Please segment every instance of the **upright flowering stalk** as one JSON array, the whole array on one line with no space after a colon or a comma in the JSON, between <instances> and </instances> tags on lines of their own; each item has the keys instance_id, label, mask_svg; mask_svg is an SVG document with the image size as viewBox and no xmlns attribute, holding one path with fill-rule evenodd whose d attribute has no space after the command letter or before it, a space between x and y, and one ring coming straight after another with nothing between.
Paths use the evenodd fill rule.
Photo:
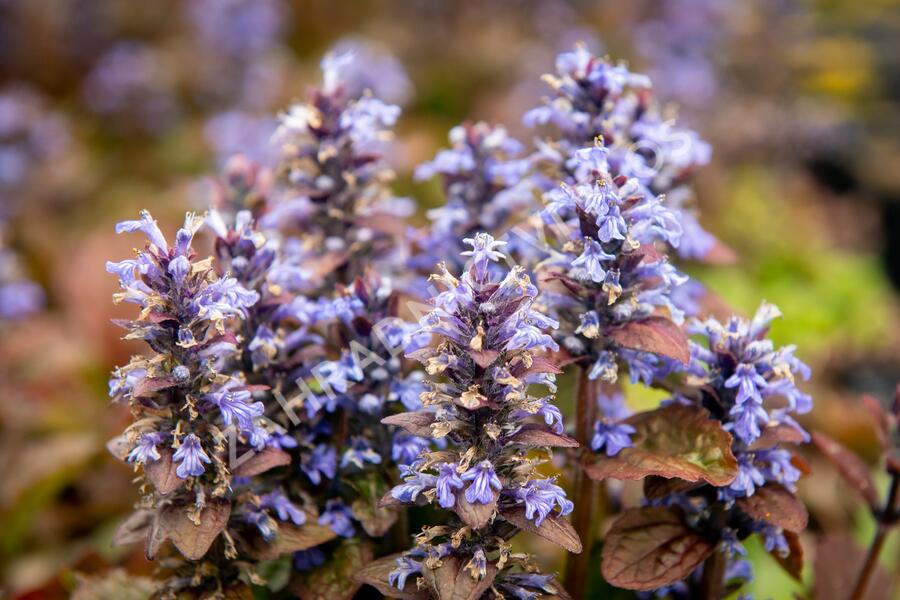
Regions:
<instances>
[{"instance_id":1,"label":"upright flowering stalk","mask_svg":"<svg viewBox=\"0 0 900 600\"><path fill-rule=\"evenodd\" d=\"M210 221L217 236L217 264L262 297L243 323L240 353L228 362L227 371L265 388L254 391L277 428L265 453L291 463L291 469L266 471L255 482L261 492L274 487L290 505L301 506L337 539L321 536L311 544L300 544L264 518L257 523L260 533L283 551L291 548L299 586L314 590L322 579L342 581L341 594L352 594L357 586L348 573L390 547L385 535L398 518L397 508L376 506L395 478L397 465L409 464L431 441L380 424L381 418L398 410L419 408L422 373L411 373L403 351L418 347L413 326L398 317L403 305L391 286L391 276L403 265L390 259L404 250L391 237L404 231L396 215L390 213L389 171L374 152L384 133L382 120L369 121L360 104L379 102L368 96L354 100L346 95L331 56L324 62L327 88L313 94L313 103L293 107L281 133L283 157L272 180L268 170L239 157L231 161L218 184ZM293 119L304 110L311 116L302 130Z\"/></svg>"},{"instance_id":2,"label":"upright flowering stalk","mask_svg":"<svg viewBox=\"0 0 900 600\"><path fill-rule=\"evenodd\" d=\"M164 541L170 539L181 554L192 561L173 566L167 584L172 592L185 587L216 590L237 581L238 566L230 560L246 549L244 501L228 453L238 444L262 450L270 441L271 427L262 419L264 406L251 398L252 390L244 379L223 369L239 345L239 325L260 296L231 277L216 275L211 258L199 260L192 247L192 239L204 220L189 213L171 245L148 212L144 211L139 220L121 222L116 228L119 233L142 231L149 241L133 258L107 264L107 271L118 275L122 289L114 300L138 304L141 313L133 320L120 322L128 331L127 339L145 339L153 353L148 357L134 357L128 365L118 368L110 382L110 396L131 407L135 421L110 447L119 458L134 465L141 477L143 497L135 514L116 535L119 542L146 540L148 557L155 557ZM302 522L302 513L291 513L291 519ZM271 495L267 501L286 508Z\"/></svg>"},{"instance_id":3,"label":"upright flowering stalk","mask_svg":"<svg viewBox=\"0 0 900 600\"><path fill-rule=\"evenodd\" d=\"M509 136L503 127L480 122L455 127L450 132L451 148L440 150L433 160L419 165L415 173L416 180L428 180L439 174L446 199L444 206L428 210L427 215L431 222L430 226L416 235L414 239L419 249L410 259L413 267L428 274L439 261L448 261L457 270L463 266L461 241L480 231L487 231L500 238L512 227L521 224L536 205L533 187L526 177L532 164L524 154L524 146L517 140Z\"/></svg>"},{"instance_id":4,"label":"upright flowering stalk","mask_svg":"<svg viewBox=\"0 0 900 600\"><path fill-rule=\"evenodd\" d=\"M672 290L686 279L670 264L661 250L681 235L679 222L662 197L650 196L638 180L612 175L608 149L595 145L576 151L568 163L580 179L572 185L564 184L545 195L546 206L541 215L544 221L549 254L536 268L548 313L561 323L554 337L582 369L577 402L576 435L582 446L610 452L629 444L629 429L596 417L601 385L616 385L620 369L626 370L632 382L650 385L688 360L687 341L679 327L684 315L672 301ZM576 511L573 522L583 539L594 535L597 486L579 470L575 473ZM583 595L588 566L585 557L570 557L567 584L575 597Z\"/></svg>"},{"instance_id":5,"label":"upright flowering stalk","mask_svg":"<svg viewBox=\"0 0 900 600\"><path fill-rule=\"evenodd\" d=\"M550 179L550 186L561 177L568 182L582 180L578 171L580 165L574 158L575 152L594 143L606 149L610 174L614 177L624 176L637 182L641 193L651 198L665 193L683 234L669 241L683 258L715 260L723 258L722 249L713 236L701 228L688 204L692 195L688 182L692 173L710 160L710 147L694 132L679 125L662 111L654 97L651 82L646 76L630 72L626 67L592 55L586 47L578 45L574 51L560 54L556 62L556 74L544 76L553 94L544 100L543 105L528 112L525 117L525 125L548 128L555 133L540 145L538 156L553 175Z\"/></svg>"},{"instance_id":6,"label":"upright flowering stalk","mask_svg":"<svg viewBox=\"0 0 900 600\"><path fill-rule=\"evenodd\" d=\"M502 244L483 232L468 240L471 264L459 280L442 265L434 280L444 290L432 300L435 309L422 319L423 329L435 337L432 345L413 354L430 374L421 409L387 418L382 422L403 427L413 435L448 440L448 450L424 452L404 470L404 481L392 490L385 503L431 504L454 514L421 531L413 551L374 563L358 576L387 595L445 598L445 586L455 586L453 594L470 598L536 597L540 595L567 595L550 575L542 575L529 556L511 551L510 539L524 528L577 553L582 549L577 536L562 516L572 511L572 505L553 479L539 476L535 469L547 459L548 446L576 446L572 439L564 435L561 414L553 404L553 397L532 395L532 384L555 390L554 375L559 367L543 352L559 349L547 332L555 323L532 307L538 292L521 267L512 267L500 281L492 277L492 264L504 257L496 248Z\"/></svg>"},{"instance_id":7,"label":"upright flowering stalk","mask_svg":"<svg viewBox=\"0 0 900 600\"><path fill-rule=\"evenodd\" d=\"M309 101L292 106L284 115L276 138L283 152L276 172L280 191L271 209L261 220L261 228L278 230L291 239L283 245L281 274L290 275L283 282L286 291L307 293L333 289L335 282L350 283L370 265L383 273L396 272L404 262L406 250L402 238L404 227L397 219L411 213L412 205L408 200L394 197L388 186L395 176L383 159L382 152L391 135L389 128L396 122L401 109L368 94L357 97L346 93L340 67L348 57L329 55L323 60L324 86L312 93Z\"/></svg>"},{"instance_id":8,"label":"upright flowering stalk","mask_svg":"<svg viewBox=\"0 0 900 600\"><path fill-rule=\"evenodd\" d=\"M603 574L615 586L643 590L663 587L674 598L721 598L726 583L731 590L752 577L741 541L754 534L762 536L766 548L797 578L802 560L797 534L806 527L807 512L793 493L804 468L788 445L803 442L809 437L793 418L812 408L811 398L797 388L796 379L809 377L809 368L794 356L794 346L777 348L766 337L771 320L780 315L775 307L764 303L750 321L732 317L725 325L713 319L693 323L690 330L702 339L702 344L691 342L691 361L674 396L658 410L637 415L624 421L633 428L633 445L611 457L601 457L587 467L595 477L645 478L646 507L627 510L612 526L603 551ZM648 569L644 566L666 554L665 567ZM680 550L671 545L672 535L685 542ZM635 528L642 528L642 541L636 543Z\"/></svg>"}]
</instances>

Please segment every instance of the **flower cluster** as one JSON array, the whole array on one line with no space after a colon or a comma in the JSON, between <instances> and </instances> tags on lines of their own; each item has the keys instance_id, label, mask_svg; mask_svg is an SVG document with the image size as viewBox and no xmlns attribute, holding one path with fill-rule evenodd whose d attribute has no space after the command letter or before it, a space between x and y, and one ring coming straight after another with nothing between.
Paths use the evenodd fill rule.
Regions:
<instances>
[{"instance_id":1,"label":"flower cluster","mask_svg":"<svg viewBox=\"0 0 900 600\"><path fill-rule=\"evenodd\" d=\"M715 250L715 239L699 225L694 214L685 206L693 194L686 184L692 172L709 161L711 148L694 132L680 126L664 115L654 99L651 82L646 76L629 71L626 67L592 55L584 46L577 46L574 51L560 54L556 63L556 74L544 76L554 94L524 116L526 125L534 127L551 127L557 132L556 136L540 144L537 158L550 168L552 174L544 185L552 186L561 178L565 181L585 181L579 171L585 166L574 157L580 149L595 143L605 149L610 175L614 178L621 176L634 181L640 193L651 198L665 193L682 234L668 241L683 258L705 258Z\"/></svg>"},{"instance_id":2,"label":"flower cluster","mask_svg":"<svg viewBox=\"0 0 900 600\"><path fill-rule=\"evenodd\" d=\"M323 60L324 86L312 94L308 102L295 104L283 116L276 138L283 152L276 171L283 188L268 213L261 217L261 228L278 230L292 239L283 245L279 273L286 276L279 283L289 292L331 289L336 281L350 282L365 271L361 259L382 273L397 273L406 255L401 218L412 212L411 201L393 196L388 185L394 178L381 153L391 136L389 128L396 122L401 109L368 94L357 97L347 93L341 67L343 57L329 55Z\"/></svg>"},{"instance_id":3,"label":"flower cluster","mask_svg":"<svg viewBox=\"0 0 900 600\"><path fill-rule=\"evenodd\" d=\"M677 365L670 356L649 351L632 342L628 334L634 327L653 326L673 328L683 320L683 313L672 300L672 290L686 280L656 247L660 244L677 240L681 231L676 218L661 197L646 196L637 180L611 176L607 148L589 147L576 152L572 162L588 182L562 186L545 194L546 206L541 214L546 224L550 253L537 267L548 310L561 324L556 336L562 346L588 370L589 378L615 383L620 363L626 365L631 379L649 385Z\"/></svg>"},{"instance_id":4,"label":"flower cluster","mask_svg":"<svg viewBox=\"0 0 900 600\"><path fill-rule=\"evenodd\" d=\"M432 161L419 165L415 173L416 179L425 180L440 176L446 200L444 205L426 212L431 225L414 237L419 251L412 256L412 267L429 273L437 263L444 260L457 269L463 267L461 241L480 231L486 231L500 237L511 227L519 224L536 205L532 187L526 176L531 169L531 161L524 154L524 146L517 140L509 136L505 128L480 122L453 127L449 135L452 148L440 150Z\"/></svg>"},{"instance_id":5,"label":"flower cluster","mask_svg":"<svg viewBox=\"0 0 900 600\"><path fill-rule=\"evenodd\" d=\"M514 267L499 281L492 277L490 265L504 257L496 248L502 244L483 232L466 241L472 248L463 254L471 258L468 270L458 280L443 265L433 278L444 290L432 300L434 309L422 319L423 330L435 336L433 345L413 353L431 376L421 397L425 406L415 412L397 415L384 421L402 426L414 434L448 440L449 449L423 453L404 470L404 481L391 492L393 500L404 503L429 502L457 515L448 525L427 526L417 538L416 547L396 560L396 566L388 580L396 589L415 589L410 577L421 576L425 585L444 576L427 575L445 570L464 570L473 588L496 591L487 597L503 597L497 589L518 598L543 593L553 594L557 588L549 577L538 575L529 558L511 552L509 539L521 529L529 529L577 552L581 543L554 538L546 521L564 524L557 516L570 513L573 505L553 479L538 476L535 468L544 461L533 450L550 446L573 446L575 442L563 434L562 415L553 403L553 396L531 396L531 386L537 384L555 391L554 374L558 369L545 352L559 349L547 332L557 324L533 308L538 291L521 267Z\"/></svg>"},{"instance_id":6,"label":"flower cluster","mask_svg":"<svg viewBox=\"0 0 900 600\"><path fill-rule=\"evenodd\" d=\"M203 556L232 514L233 480L226 447L229 437L261 450L268 443L270 431L263 418L263 403L254 402L246 382L221 371L229 356L237 351L238 339L232 332L233 323L246 318L248 309L256 304L260 296L231 277L216 275L211 259L198 260L191 243L203 220L189 213L171 245L148 212L144 211L139 219L117 224L117 233L142 232L149 241L133 258L107 263L107 271L118 276L122 290L115 297L115 301L138 304L140 312L136 319L119 323L128 330L127 338L145 340L154 353L148 357L134 357L128 365L118 368L110 382L110 396L129 405L136 418L112 447L117 456L136 466L151 486L146 488L143 508L154 512L154 523L165 522L174 507L187 514L194 523L217 523L201 552L180 549L192 558ZM149 556L155 554L159 545L153 531L147 533ZM226 534L226 555L235 553L231 535Z\"/></svg>"},{"instance_id":7,"label":"flower cluster","mask_svg":"<svg viewBox=\"0 0 900 600\"><path fill-rule=\"evenodd\" d=\"M810 369L794 356L794 346L777 347L766 337L772 320L781 315L775 306L764 302L751 320L733 317L723 324L714 319L693 323L689 331L702 337L703 344L691 343L691 363L686 373L691 387L676 394L669 403L702 406L733 435L732 451L737 461L737 475L730 484L716 488L703 486L653 499L652 504L677 505L683 509L695 526L702 529L711 518L717 520L717 532L724 542L722 549L730 558L730 570L745 580L751 577L750 565L740 558L745 552L738 542L753 534L761 534L768 551L786 558L794 549L788 538L796 538L797 532L789 529L778 509L772 507L770 515L754 508L747 500L762 492L766 495L756 501L764 506L771 494L791 494L802 474L794 452L783 445L808 441L808 435L793 417L811 411L812 399L797 387L797 378L809 379Z\"/></svg>"}]
</instances>

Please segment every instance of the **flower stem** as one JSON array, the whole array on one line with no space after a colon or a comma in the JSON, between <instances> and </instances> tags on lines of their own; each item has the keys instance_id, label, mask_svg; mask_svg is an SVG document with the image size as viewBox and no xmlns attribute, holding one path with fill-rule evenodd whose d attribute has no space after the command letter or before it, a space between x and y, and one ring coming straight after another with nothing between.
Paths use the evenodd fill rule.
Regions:
<instances>
[{"instance_id":1,"label":"flower stem","mask_svg":"<svg viewBox=\"0 0 900 600\"><path fill-rule=\"evenodd\" d=\"M867 554L861 571L853 590L851 600L862 600L866 595L870 582L878 564L878 559L887 536L897 520L897 502L900 495L900 473L893 473L891 483L883 511L875 515L877 522L876 532Z\"/></svg>"},{"instance_id":2,"label":"flower stem","mask_svg":"<svg viewBox=\"0 0 900 600\"><path fill-rule=\"evenodd\" d=\"M573 485L573 496L574 508L572 523L582 542L583 550L581 554L569 554L567 561L565 580L566 586L573 598L586 598L586 590L591 553L596 525L600 484L588 477L578 463L575 469ZM580 445L579 456L589 449L597 411L598 382L590 380L585 369L581 369L577 392L576 417L576 438Z\"/></svg>"},{"instance_id":3,"label":"flower stem","mask_svg":"<svg viewBox=\"0 0 900 600\"><path fill-rule=\"evenodd\" d=\"M703 600L720 600L724 594L724 575L727 561L725 554L717 547L710 556L705 560L703 571L698 597Z\"/></svg>"}]
</instances>

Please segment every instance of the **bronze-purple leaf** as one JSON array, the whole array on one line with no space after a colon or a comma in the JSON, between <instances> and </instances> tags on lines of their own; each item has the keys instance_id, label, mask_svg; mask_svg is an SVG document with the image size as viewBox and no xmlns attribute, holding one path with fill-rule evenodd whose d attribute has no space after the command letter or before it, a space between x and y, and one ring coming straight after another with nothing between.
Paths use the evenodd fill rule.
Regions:
<instances>
[{"instance_id":1,"label":"bronze-purple leaf","mask_svg":"<svg viewBox=\"0 0 900 600\"><path fill-rule=\"evenodd\" d=\"M769 483L763 487L758 488L752 496L738 499L735 503L742 511L755 520L762 521L790 531L799 532L806 528L808 521L808 513L803 503L794 496L789 490L777 483Z\"/></svg>"},{"instance_id":2,"label":"bronze-purple leaf","mask_svg":"<svg viewBox=\"0 0 900 600\"><path fill-rule=\"evenodd\" d=\"M405 587L401 590L389 585L389 574L397 567L396 560L403 554L395 554L377 560L365 565L352 576L353 580L361 584L366 584L375 588L386 597L404 600L426 600L431 597L427 591L421 591L417 589L414 576L407 579Z\"/></svg>"},{"instance_id":3,"label":"bronze-purple leaf","mask_svg":"<svg viewBox=\"0 0 900 600\"><path fill-rule=\"evenodd\" d=\"M177 476L176 471L177 467L172 460L172 450L169 448L163 448L159 450L160 458L153 462L144 465L144 472L147 478L154 486L159 494L167 495L175 491L183 484L183 480Z\"/></svg>"},{"instance_id":4,"label":"bronze-purple leaf","mask_svg":"<svg viewBox=\"0 0 900 600\"><path fill-rule=\"evenodd\" d=\"M138 509L127 518L116 530L113 535L111 545L114 546L123 546L145 541L155 518L155 512L144 509Z\"/></svg>"},{"instance_id":5,"label":"bronze-purple leaf","mask_svg":"<svg viewBox=\"0 0 900 600\"><path fill-rule=\"evenodd\" d=\"M633 321L623 326L609 330L606 334L621 346L627 348L662 355L687 364L690 360L690 353L686 334L673 321L664 317L654 316L638 321Z\"/></svg>"},{"instance_id":6,"label":"bronze-purple leaf","mask_svg":"<svg viewBox=\"0 0 900 600\"><path fill-rule=\"evenodd\" d=\"M380 498L371 499L359 498L352 503L351 508L354 518L360 522L367 534L373 537L381 537L391 528L398 518L398 513L396 509L392 507L381 506Z\"/></svg>"},{"instance_id":7,"label":"bronze-purple leaf","mask_svg":"<svg viewBox=\"0 0 900 600\"><path fill-rule=\"evenodd\" d=\"M516 507L500 511L500 516L504 519L522 530L532 532L545 539L573 553L581 553L583 548L577 532L569 522L562 518L555 515L550 515L545 518L540 527L526 517L525 507Z\"/></svg>"},{"instance_id":8,"label":"bronze-purple leaf","mask_svg":"<svg viewBox=\"0 0 900 600\"><path fill-rule=\"evenodd\" d=\"M864 500L875 510L879 505L879 498L868 468L860 458L833 439L826 435L819 432L812 432L812 441L837 470L844 480L861 495Z\"/></svg>"},{"instance_id":9,"label":"bronze-purple leaf","mask_svg":"<svg viewBox=\"0 0 900 600\"><path fill-rule=\"evenodd\" d=\"M497 506L498 493L494 490L492 500L489 504L471 503L465 498L465 494L461 493L457 495L454 509L457 514L464 523L473 529L481 529L489 523L494 512Z\"/></svg>"},{"instance_id":10,"label":"bronze-purple leaf","mask_svg":"<svg viewBox=\"0 0 900 600\"><path fill-rule=\"evenodd\" d=\"M729 485L737 475L738 468L737 461L732 452L732 436L723 429L720 422L709 418L708 412L701 408L677 405L671 405L635 415L625 421L636 429L633 439L634 446L621 450L616 456L586 455L584 462L586 472L590 477L599 480L610 478L632 480L639 480L651 475L694 482L702 480L717 486Z\"/></svg>"},{"instance_id":11,"label":"bronze-purple leaf","mask_svg":"<svg viewBox=\"0 0 900 600\"><path fill-rule=\"evenodd\" d=\"M307 572L296 574L289 586L289 590L302 600L351 600L363 583L353 577L363 566L371 562L374 554L371 543L345 539L332 554L324 565Z\"/></svg>"},{"instance_id":12,"label":"bronze-purple leaf","mask_svg":"<svg viewBox=\"0 0 900 600\"><path fill-rule=\"evenodd\" d=\"M686 492L697 488L705 484L701 481L697 482L691 482L676 478L665 478L657 476L648 476L643 481L643 487L644 495L647 499L654 500L663 498L674 494Z\"/></svg>"},{"instance_id":13,"label":"bronze-purple leaf","mask_svg":"<svg viewBox=\"0 0 900 600\"><path fill-rule=\"evenodd\" d=\"M791 577L798 581L802 581L802 572L804 564L804 551L798 533L786 529L783 533L788 545L789 552L786 556L782 556L776 549L769 553Z\"/></svg>"},{"instance_id":14,"label":"bronze-purple leaf","mask_svg":"<svg viewBox=\"0 0 900 600\"><path fill-rule=\"evenodd\" d=\"M491 586L497 574L497 567L491 562L487 563L485 576L480 579L473 578L469 571L465 569L465 562L456 556L451 555L442 559L439 567L435 569L423 568L423 577L437 600L479 600L482 596Z\"/></svg>"},{"instance_id":15,"label":"bronze-purple leaf","mask_svg":"<svg viewBox=\"0 0 900 600\"><path fill-rule=\"evenodd\" d=\"M545 426L536 424L526 424L520 430L504 439L508 443L512 443L533 446L561 447L568 448L575 448L579 446L578 442L573 438L564 434L558 434L551 430Z\"/></svg>"},{"instance_id":16,"label":"bronze-purple leaf","mask_svg":"<svg viewBox=\"0 0 900 600\"><path fill-rule=\"evenodd\" d=\"M250 553L256 558L263 560L272 560L282 555L309 549L334 539L336 535L330 527L320 525L314 522L308 522L300 526L285 522L281 522L278 527L278 531L275 540L270 542L264 540L260 537L251 541Z\"/></svg>"},{"instance_id":17,"label":"bronze-purple leaf","mask_svg":"<svg viewBox=\"0 0 900 600\"><path fill-rule=\"evenodd\" d=\"M766 426L763 430L760 437L750 446L749 450L759 450L772 448L782 443L792 443L797 444L802 443L805 439L804 434L795 427L785 424L775 424Z\"/></svg>"},{"instance_id":18,"label":"bronze-purple leaf","mask_svg":"<svg viewBox=\"0 0 900 600\"><path fill-rule=\"evenodd\" d=\"M231 513L232 507L228 500L220 499L214 499L207 502L199 517L199 525L195 525L188 516L188 506L171 504L165 507L160 511L160 526L166 538L170 539L182 555L191 560L199 560L205 555L218 535L226 526Z\"/></svg>"},{"instance_id":19,"label":"bronze-purple leaf","mask_svg":"<svg viewBox=\"0 0 900 600\"><path fill-rule=\"evenodd\" d=\"M646 507L628 509L614 522L608 534L602 553L601 570L604 577L611 584L624 589L646 591L669 585L685 578L714 551L717 543L702 536L687 525L680 510L673 507Z\"/></svg>"},{"instance_id":20,"label":"bronze-purple leaf","mask_svg":"<svg viewBox=\"0 0 900 600\"><path fill-rule=\"evenodd\" d=\"M277 467L291 464L291 456L286 452L280 449L268 447L256 453L234 469L233 474L236 476L246 477L253 476L263 473Z\"/></svg>"},{"instance_id":21,"label":"bronze-purple leaf","mask_svg":"<svg viewBox=\"0 0 900 600\"><path fill-rule=\"evenodd\" d=\"M434 421L434 415L426 412L414 411L416 412L406 412L388 416L381 420L381 424L397 426L416 436L429 438L433 437L431 425Z\"/></svg>"},{"instance_id":22,"label":"bronze-purple leaf","mask_svg":"<svg viewBox=\"0 0 900 600\"><path fill-rule=\"evenodd\" d=\"M166 376L157 378L145 378L135 385L131 393L132 397L136 398L147 397L158 391L176 386L178 382L174 376Z\"/></svg>"}]
</instances>

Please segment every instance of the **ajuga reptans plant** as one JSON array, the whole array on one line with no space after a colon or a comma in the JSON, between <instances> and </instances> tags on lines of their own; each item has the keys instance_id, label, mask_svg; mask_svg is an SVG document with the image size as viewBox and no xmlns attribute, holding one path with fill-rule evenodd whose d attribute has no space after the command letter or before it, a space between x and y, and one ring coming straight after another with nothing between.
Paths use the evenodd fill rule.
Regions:
<instances>
[{"instance_id":1,"label":"ajuga reptans plant","mask_svg":"<svg viewBox=\"0 0 900 600\"><path fill-rule=\"evenodd\" d=\"M706 321L689 280L670 260L715 259L721 248L685 207L689 176L710 151L696 135L663 118L646 79L579 49L559 56L552 97L526 119L550 132L530 151L499 127L478 123L453 129L450 148L419 169L419 176L441 175L446 201L423 230L409 227L410 202L393 194L384 152L400 108L381 101L349 74L374 72L352 68L346 55L324 59L324 85L281 115L273 165L259 165L240 155L227 162L205 217L189 216L170 245L150 215L120 224L119 231L144 231L149 241L133 258L107 265L124 287L116 299L139 304L140 314L121 324L152 351L114 372L110 394L131 408L135 421L110 448L138 471L143 499L116 537L119 542L144 541L151 557L158 555L162 593L253 593L350 599L367 583L388 596L492 598L588 597L587 578L599 568L582 549L595 546L595 511L614 487L596 483L611 479L644 481L645 500L616 517L603 547L602 573L611 585L677 597L716 597L749 578L740 542L757 533L790 571L799 565L796 541L807 515L792 493L805 468L789 447L808 438L794 417L809 410L812 402L795 384L809 373L790 347L776 348L765 337L775 310L766 304L752 320ZM564 582L510 542L520 531L547 539L570 553ZM568 430L554 398L558 373L578 376L576 426ZM626 382L668 391L660 408L633 414L626 404ZM195 251L193 238L205 223L214 240L209 258ZM657 557L665 572L638 567L644 556ZM562 454L557 475L548 475L553 451ZM415 537L407 532L410 519L427 524ZM688 544L666 544L672 530Z\"/></svg>"}]
</instances>

